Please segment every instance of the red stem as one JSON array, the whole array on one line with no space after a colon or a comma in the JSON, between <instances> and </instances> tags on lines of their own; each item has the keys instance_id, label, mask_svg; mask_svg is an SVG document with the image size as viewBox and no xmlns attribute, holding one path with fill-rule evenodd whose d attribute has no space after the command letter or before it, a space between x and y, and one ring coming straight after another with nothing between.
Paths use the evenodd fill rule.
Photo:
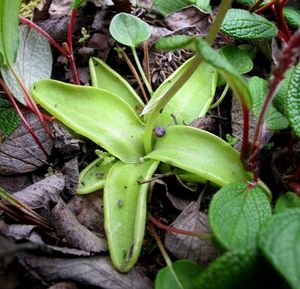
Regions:
<instances>
[{"instance_id":1,"label":"red stem","mask_svg":"<svg viewBox=\"0 0 300 289\"><path fill-rule=\"evenodd\" d=\"M208 233L197 233L192 231L188 231L186 230L180 229L163 224L157 220L150 214L149 213L149 218L150 222L151 222L159 228L164 230L170 232L178 234L187 235L197 237L208 237L211 235Z\"/></svg>"},{"instance_id":2,"label":"red stem","mask_svg":"<svg viewBox=\"0 0 300 289\"><path fill-rule=\"evenodd\" d=\"M67 46L69 54L69 59L72 73L74 82L75 84L80 85L80 80L76 66L74 57L73 46L73 28L75 20L77 14L77 10L75 9L73 9L71 13L70 19L69 22L67 37Z\"/></svg>"},{"instance_id":3,"label":"red stem","mask_svg":"<svg viewBox=\"0 0 300 289\"><path fill-rule=\"evenodd\" d=\"M246 105L242 104L243 118L243 136L241 150L240 158L242 162L244 161L248 153L249 141L249 120L250 116L248 107Z\"/></svg>"},{"instance_id":4,"label":"red stem","mask_svg":"<svg viewBox=\"0 0 300 289\"><path fill-rule=\"evenodd\" d=\"M19 108L14 98L9 89L3 81L4 80L0 79L0 84L3 88L9 99L22 120L24 125L33 138L36 142L46 157L47 159L49 156L46 150L41 142L37 136L28 123L24 116L22 112Z\"/></svg>"},{"instance_id":5,"label":"red stem","mask_svg":"<svg viewBox=\"0 0 300 289\"><path fill-rule=\"evenodd\" d=\"M69 56L68 54L63 47L58 44L49 34L33 22L22 16L19 16L19 18L23 24L25 24L34 29L46 38L47 38L50 43L59 51L60 51L60 53L69 58Z\"/></svg>"},{"instance_id":6,"label":"red stem","mask_svg":"<svg viewBox=\"0 0 300 289\"><path fill-rule=\"evenodd\" d=\"M276 10L279 22L278 24L282 29L284 36L285 34L286 41L290 41L289 40L291 37L291 33L287 24L285 18L283 14L283 9L286 4L287 0L282 0L281 2L276 4L275 6L275 10Z\"/></svg>"},{"instance_id":7,"label":"red stem","mask_svg":"<svg viewBox=\"0 0 300 289\"><path fill-rule=\"evenodd\" d=\"M294 33L287 45L281 52L279 63L278 67L275 68L272 73L272 77L269 83L269 88L267 96L264 102L260 113L258 119L253 140L253 144L250 157L248 161L248 168L255 168L259 165L256 159L259 152L262 141L262 137L265 119L267 110L272 100L281 81L284 79L286 71L295 63L297 59L300 55L300 29Z\"/></svg>"}]
</instances>

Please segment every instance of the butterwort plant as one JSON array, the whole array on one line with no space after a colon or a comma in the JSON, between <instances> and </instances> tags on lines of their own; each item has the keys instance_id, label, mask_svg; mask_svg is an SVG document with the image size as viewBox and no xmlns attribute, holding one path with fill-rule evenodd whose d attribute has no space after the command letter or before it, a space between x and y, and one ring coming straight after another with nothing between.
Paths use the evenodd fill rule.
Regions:
<instances>
[{"instance_id":1,"label":"butterwort plant","mask_svg":"<svg viewBox=\"0 0 300 289\"><path fill-rule=\"evenodd\" d=\"M104 187L104 212L105 230L112 262L117 270L124 272L129 271L137 261L143 241L146 221L148 183L143 181L150 179L161 162L181 170L182 174L192 176L200 182L208 181L217 186L223 186L230 183L247 181L249 177L240 161L240 154L226 142L217 136L206 131L185 125L206 114L214 97L218 74L222 73L237 94L242 100L244 105L250 107L250 100L247 85L241 76L225 58L211 48L207 42L201 39L193 40L181 38L180 42L184 42L188 45L196 45L200 53L186 62L153 92L148 88L151 100L146 104L123 78L99 59L91 57L89 65L92 81L91 87L68 84L53 80L42 80L35 83L31 89L34 99L48 112L76 132L90 139L108 152L102 154L82 172L78 193L85 194ZM110 32L120 44L130 46L135 56L135 47L150 36L148 25L130 14L120 13L111 21ZM217 58L212 66L210 58ZM117 27L123 27L119 33ZM173 124L175 115L177 124Z\"/></svg>"}]
</instances>

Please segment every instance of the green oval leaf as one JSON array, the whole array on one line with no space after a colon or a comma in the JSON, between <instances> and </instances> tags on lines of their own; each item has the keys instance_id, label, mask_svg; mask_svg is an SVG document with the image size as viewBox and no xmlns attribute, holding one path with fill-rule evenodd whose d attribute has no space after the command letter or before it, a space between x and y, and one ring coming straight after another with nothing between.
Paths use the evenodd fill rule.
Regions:
<instances>
[{"instance_id":1,"label":"green oval leaf","mask_svg":"<svg viewBox=\"0 0 300 289\"><path fill-rule=\"evenodd\" d=\"M27 26L21 26L19 32L20 42L23 44L19 47L17 55L16 63L13 65L16 71L23 80L26 87L30 89L31 85L37 81L43 79L48 79L51 77L52 67L52 53L49 42L39 33L35 30L31 29ZM14 75L9 68L5 67L1 67L1 72L2 76L10 90L16 99L23 104L26 105L26 102L24 98L24 93Z\"/></svg>"},{"instance_id":2,"label":"green oval leaf","mask_svg":"<svg viewBox=\"0 0 300 289\"><path fill-rule=\"evenodd\" d=\"M12 66L15 61L19 44L19 35L18 31L19 23L19 11L21 0L17 0L13 1L9 0L0 0L0 65Z\"/></svg>"},{"instance_id":3,"label":"green oval leaf","mask_svg":"<svg viewBox=\"0 0 300 289\"><path fill-rule=\"evenodd\" d=\"M289 209L281 213L275 215L267 221L259 233L258 246L269 261L286 280L292 289L298 289L300 282L300 245L299 241L300 231L300 208L295 209Z\"/></svg>"},{"instance_id":4,"label":"green oval leaf","mask_svg":"<svg viewBox=\"0 0 300 289\"><path fill-rule=\"evenodd\" d=\"M244 249L236 250L229 251L224 254L211 263L208 267L193 280L193 284L192 289L234 289L249 288L247 287L249 280L250 280L255 269L257 255L255 250L252 248L248 248Z\"/></svg>"},{"instance_id":5,"label":"green oval leaf","mask_svg":"<svg viewBox=\"0 0 300 289\"><path fill-rule=\"evenodd\" d=\"M108 172L114 163L115 158L104 152L99 152L99 157L82 170L79 176L79 184L76 193L79 194L88 194L104 188L106 176Z\"/></svg>"},{"instance_id":6,"label":"green oval leaf","mask_svg":"<svg viewBox=\"0 0 300 289\"><path fill-rule=\"evenodd\" d=\"M252 70L253 68L253 64L252 60L246 51L236 46L232 46L226 45L227 46L223 46L220 50L220 54L224 56L228 62L230 62L233 67L235 68L236 72L240 74L244 74Z\"/></svg>"},{"instance_id":7,"label":"green oval leaf","mask_svg":"<svg viewBox=\"0 0 300 289\"><path fill-rule=\"evenodd\" d=\"M216 76L215 69L206 63L202 62L196 69L188 80L183 85L167 104L157 119L156 125L158 126L167 127L174 124L174 116L179 124L189 124L195 119L204 116L207 112L215 94L216 84ZM143 111L144 114L154 108L159 99L178 79L188 68L192 60L191 58L181 66L164 81L155 92L150 101Z\"/></svg>"},{"instance_id":8,"label":"green oval leaf","mask_svg":"<svg viewBox=\"0 0 300 289\"><path fill-rule=\"evenodd\" d=\"M287 104L288 116L292 127L294 131L298 138L300 137L300 61L296 66L292 73L289 85L287 97Z\"/></svg>"},{"instance_id":9,"label":"green oval leaf","mask_svg":"<svg viewBox=\"0 0 300 289\"><path fill-rule=\"evenodd\" d=\"M292 7L284 7L283 12L285 18L287 22L291 27L296 29L299 28L300 28L300 10Z\"/></svg>"},{"instance_id":10,"label":"green oval leaf","mask_svg":"<svg viewBox=\"0 0 300 289\"><path fill-rule=\"evenodd\" d=\"M249 88L252 98L252 104L253 102L252 110L254 115L258 118L262 107L268 92L268 85L267 81L261 78L255 76L250 79L249 84ZM289 126L289 122L287 118L282 114L271 104L270 104L267 111L266 120L267 128L271 130L279 130L287 128Z\"/></svg>"},{"instance_id":11,"label":"green oval leaf","mask_svg":"<svg viewBox=\"0 0 300 289\"><path fill-rule=\"evenodd\" d=\"M113 165L107 176L104 189L104 222L106 235L110 254L112 262L116 269L122 272L127 272L134 266L139 256L144 236L146 217L148 183L140 185L137 181L151 178L159 163L151 160L138 164L125 164L120 161Z\"/></svg>"},{"instance_id":12,"label":"green oval leaf","mask_svg":"<svg viewBox=\"0 0 300 289\"><path fill-rule=\"evenodd\" d=\"M239 39L249 40L250 39L254 40L267 39L271 39L277 35L277 29L274 23L271 22L261 16L242 9L229 9L224 19L221 27L221 31L230 36Z\"/></svg>"},{"instance_id":13,"label":"green oval leaf","mask_svg":"<svg viewBox=\"0 0 300 289\"><path fill-rule=\"evenodd\" d=\"M193 279L202 271L201 267L196 263L192 261L188 260L179 260L160 270L157 275L155 281L155 289L188 289L192 288L193 283Z\"/></svg>"},{"instance_id":14,"label":"green oval leaf","mask_svg":"<svg viewBox=\"0 0 300 289\"><path fill-rule=\"evenodd\" d=\"M300 208L300 198L296 193L292 192L287 192L282 195L277 199L275 207L275 213L280 213L288 209L293 208Z\"/></svg>"},{"instance_id":15,"label":"green oval leaf","mask_svg":"<svg viewBox=\"0 0 300 289\"><path fill-rule=\"evenodd\" d=\"M127 46L134 47L140 43L146 40L150 37L151 33L150 28L148 24L137 17L130 14L124 13L120 13L112 18L109 29L111 36L120 43Z\"/></svg>"},{"instance_id":16,"label":"green oval leaf","mask_svg":"<svg viewBox=\"0 0 300 289\"><path fill-rule=\"evenodd\" d=\"M104 148L113 155L125 162L133 163L139 161L139 158L144 155L143 143L142 141L144 126L132 108L125 102L117 96L105 90L91 87L66 84L58 81L50 80L40 80L32 86L32 93L35 100L50 113L66 125L78 133L90 139Z\"/></svg>"},{"instance_id":17,"label":"green oval leaf","mask_svg":"<svg viewBox=\"0 0 300 289\"><path fill-rule=\"evenodd\" d=\"M91 58L89 62L89 68L91 76L93 86L99 88L107 90L117 95L125 101L137 112L141 112L142 107L145 107L143 102L134 90L130 85L122 76L112 69L105 63L101 59L95 58Z\"/></svg>"},{"instance_id":18,"label":"green oval leaf","mask_svg":"<svg viewBox=\"0 0 300 289\"><path fill-rule=\"evenodd\" d=\"M241 249L247 247L256 247L256 237L261 225L271 216L271 207L266 193L258 186L256 186L251 189L247 189L248 183L244 182L232 183L227 185L218 191L214 196L210 204L209 211L209 222L214 235L222 246L228 249Z\"/></svg>"},{"instance_id":19,"label":"green oval leaf","mask_svg":"<svg viewBox=\"0 0 300 289\"><path fill-rule=\"evenodd\" d=\"M249 178L244 169L239 159L239 153L226 142L209 132L186 126L177 125L167 128L165 136L156 139L153 151L146 156L146 158L156 159L171 165L193 173L220 186L222 186L231 182L245 181Z\"/></svg>"}]
</instances>

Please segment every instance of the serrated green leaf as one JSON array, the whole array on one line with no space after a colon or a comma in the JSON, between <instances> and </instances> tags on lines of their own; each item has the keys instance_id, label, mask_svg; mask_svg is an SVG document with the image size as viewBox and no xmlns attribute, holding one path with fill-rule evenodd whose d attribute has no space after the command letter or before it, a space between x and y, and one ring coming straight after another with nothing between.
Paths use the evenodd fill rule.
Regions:
<instances>
[{"instance_id":1,"label":"serrated green leaf","mask_svg":"<svg viewBox=\"0 0 300 289\"><path fill-rule=\"evenodd\" d=\"M296 193L292 192L287 192L282 195L277 199L275 207L275 213L280 213L288 209L293 208L300 208L300 198Z\"/></svg>"},{"instance_id":2,"label":"serrated green leaf","mask_svg":"<svg viewBox=\"0 0 300 289\"><path fill-rule=\"evenodd\" d=\"M149 38L151 34L150 28L148 24L137 17L130 14L124 13L120 13L112 18L109 29L111 36L120 43L127 46L134 47Z\"/></svg>"},{"instance_id":3,"label":"serrated green leaf","mask_svg":"<svg viewBox=\"0 0 300 289\"><path fill-rule=\"evenodd\" d=\"M241 249L247 247L255 247L257 234L261 226L267 219L271 217L271 207L266 193L258 186L256 186L251 189L246 189L249 183L245 182L240 182L238 183L231 183L225 186L214 195L209 207L209 223L213 233L217 240L224 248L231 249Z\"/></svg>"},{"instance_id":4,"label":"serrated green leaf","mask_svg":"<svg viewBox=\"0 0 300 289\"><path fill-rule=\"evenodd\" d=\"M265 223L259 234L258 245L262 252L279 273L284 277L292 289L299 289L300 279L300 245L299 241L300 231L300 208L295 209L289 209L281 213L276 214Z\"/></svg>"},{"instance_id":5,"label":"serrated green leaf","mask_svg":"<svg viewBox=\"0 0 300 289\"><path fill-rule=\"evenodd\" d=\"M153 151L145 157L147 158L156 159L176 167L180 168L198 175L202 178L210 181L219 186L222 186L231 182L246 181L248 177L239 159L239 153L226 142L209 132L186 126L176 125L176 126L167 127L165 136L156 139Z\"/></svg>"},{"instance_id":6,"label":"serrated green leaf","mask_svg":"<svg viewBox=\"0 0 300 289\"><path fill-rule=\"evenodd\" d=\"M21 0L17 0L13 1L9 0L0 0L0 65L12 66L15 61L19 44L19 36L18 32L19 22L19 11Z\"/></svg>"},{"instance_id":7,"label":"serrated green leaf","mask_svg":"<svg viewBox=\"0 0 300 289\"><path fill-rule=\"evenodd\" d=\"M296 66L292 73L289 85L287 97L287 105L288 115L290 122L295 134L296 134L299 139L300 135L300 61Z\"/></svg>"},{"instance_id":8,"label":"serrated green leaf","mask_svg":"<svg viewBox=\"0 0 300 289\"><path fill-rule=\"evenodd\" d=\"M76 193L79 194L88 194L104 188L105 181L107 173L115 162L115 158L107 153L101 152L100 156L81 171L79 177L79 184Z\"/></svg>"},{"instance_id":9,"label":"serrated green leaf","mask_svg":"<svg viewBox=\"0 0 300 289\"><path fill-rule=\"evenodd\" d=\"M300 10L292 7L284 7L283 12L283 14L288 24L289 25L293 28L298 29L296 28L300 28Z\"/></svg>"},{"instance_id":10,"label":"serrated green leaf","mask_svg":"<svg viewBox=\"0 0 300 289\"><path fill-rule=\"evenodd\" d=\"M295 68L295 66L294 66L288 70L285 74L285 78L280 82L279 87L277 91L273 100L273 103L277 110L281 112L283 115L287 117L288 116L287 107L287 98L290 80L292 75L292 73Z\"/></svg>"},{"instance_id":11,"label":"serrated green leaf","mask_svg":"<svg viewBox=\"0 0 300 289\"><path fill-rule=\"evenodd\" d=\"M49 44L47 40L39 33L35 30L31 29L27 26L20 26L19 36L21 44L18 50L16 61L17 62L13 65L16 71L22 79L26 87L30 89L31 85L37 81L43 79L47 79L51 77L52 67L52 52ZM6 84L16 99L23 104L26 105L26 102L24 98L24 93L14 75L9 68L2 66L1 71L2 76Z\"/></svg>"},{"instance_id":12,"label":"serrated green leaf","mask_svg":"<svg viewBox=\"0 0 300 289\"><path fill-rule=\"evenodd\" d=\"M163 109L157 119L156 126L167 127L174 124L174 116L178 124L189 124L195 119L204 116L207 112L215 94L216 84L216 76L215 69L206 63L202 62L195 70L191 76L177 92ZM159 99L178 79L188 68L193 59L190 59L181 66L164 81L155 92L151 99L143 111L144 113L153 108Z\"/></svg>"},{"instance_id":13,"label":"serrated green leaf","mask_svg":"<svg viewBox=\"0 0 300 289\"><path fill-rule=\"evenodd\" d=\"M132 108L138 112L140 112L144 104L143 102L134 90L126 80L122 76L112 69L105 63L101 60L97 58L91 58L89 62L89 67L93 86L99 88L107 90L117 95L129 104Z\"/></svg>"},{"instance_id":14,"label":"serrated green leaf","mask_svg":"<svg viewBox=\"0 0 300 289\"><path fill-rule=\"evenodd\" d=\"M20 118L18 114L12 107L9 101L4 99L0 97L0 132L6 137L7 137L19 126L21 122Z\"/></svg>"},{"instance_id":15,"label":"serrated green leaf","mask_svg":"<svg viewBox=\"0 0 300 289\"><path fill-rule=\"evenodd\" d=\"M164 268L159 271L156 277L155 282L155 289L168 289L170 288L175 289L190 289L193 284L193 280L203 269L196 263L192 261L188 260L179 260Z\"/></svg>"},{"instance_id":16,"label":"serrated green leaf","mask_svg":"<svg viewBox=\"0 0 300 289\"><path fill-rule=\"evenodd\" d=\"M139 161L140 157L144 155L143 138L144 125L130 106L124 101L117 96L105 90L92 87L71 85L52 80L40 80L32 86L32 93L35 100L46 110L66 125L78 133L90 139L104 148L113 155L125 162L133 163Z\"/></svg>"},{"instance_id":17,"label":"serrated green leaf","mask_svg":"<svg viewBox=\"0 0 300 289\"><path fill-rule=\"evenodd\" d=\"M249 88L252 98L252 110L256 118L258 118L265 99L267 95L268 89L268 85L267 81L261 78L255 76L250 79L249 84ZM267 128L271 130L279 130L287 128L289 126L289 122L287 118L282 114L271 104L268 109L266 117Z\"/></svg>"},{"instance_id":18,"label":"serrated green leaf","mask_svg":"<svg viewBox=\"0 0 300 289\"><path fill-rule=\"evenodd\" d=\"M112 262L116 269L122 272L128 272L138 259L142 244L144 235L146 218L147 198L148 183L140 185L137 181L142 180L150 179L158 166L158 162L150 160L143 163L137 164L125 164L120 161L113 165L108 174L105 182L103 202L104 202L104 225L110 254Z\"/></svg>"},{"instance_id":19,"label":"serrated green leaf","mask_svg":"<svg viewBox=\"0 0 300 289\"><path fill-rule=\"evenodd\" d=\"M277 29L274 23L271 22L261 16L242 9L229 9L224 19L221 27L221 31L230 36L239 39L248 40L253 39L251 40L271 39L277 35Z\"/></svg>"},{"instance_id":20,"label":"serrated green leaf","mask_svg":"<svg viewBox=\"0 0 300 289\"><path fill-rule=\"evenodd\" d=\"M193 280L193 284L192 289L217 289L239 289L244 288L247 283L251 278L255 268L256 262L256 252L253 248L247 249L234 250L227 252L223 255L211 263L208 267Z\"/></svg>"},{"instance_id":21,"label":"serrated green leaf","mask_svg":"<svg viewBox=\"0 0 300 289\"><path fill-rule=\"evenodd\" d=\"M232 46L226 45L227 46L223 46L220 50L220 54L224 56L228 62L232 63L231 64L235 69L237 73L242 74L246 73L252 70L253 68L253 63L250 57L247 52L236 46Z\"/></svg>"}]
</instances>

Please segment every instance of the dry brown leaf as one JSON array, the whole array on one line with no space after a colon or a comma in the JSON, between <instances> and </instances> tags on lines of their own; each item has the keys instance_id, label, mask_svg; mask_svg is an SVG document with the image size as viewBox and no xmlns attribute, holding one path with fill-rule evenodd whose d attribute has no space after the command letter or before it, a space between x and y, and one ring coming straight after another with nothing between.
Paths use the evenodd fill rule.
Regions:
<instances>
[{"instance_id":1,"label":"dry brown leaf","mask_svg":"<svg viewBox=\"0 0 300 289\"><path fill-rule=\"evenodd\" d=\"M151 282L136 269L132 269L128 274L121 274L114 269L108 257L100 256L95 257L75 258L70 259L62 258L51 258L25 254L20 254L19 259L23 265L29 269L32 274L40 276L44 280L50 282L60 280L68 280L78 282L82 284L97 286L97 288L112 289L148 289L152 288Z\"/></svg>"},{"instance_id":2,"label":"dry brown leaf","mask_svg":"<svg viewBox=\"0 0 300 289\"><path fill-rule=\"evenodd\" d=\"M75 216L67 207L65 203L60 199L54 208L53 207L52 214L52 224L56 229L57 234L62 237L75 248L79 248L83 250L94 252L102 252L107 250L106 241L98 237L84 226L79 223Z\"/></svg>"},{"instance_id":3,"label":"dry brown leaf","mask_svg":"<svg viewBox=\"0 0 300 289\"><path fill-rule=\"evenodd\" d=\"M178 234L167 232L165 238L165 246L172 254L178 258L181 258L193 260L203 265L207 264L217 257L217 251L210 238L200 238L186 235ZM200 233L209 233L210 231L208 224L207 215L199 210L199 202L192 201L183 211L172 224L171 226L176 228L195 232Z\"/></svg>"},{"instance_id":4,"label":"dry brown leaf","mask_svg":"<svg viewBox=\"0 0 300 289\"><path fill-rule=\"evenodd\" d=\"M19 174L30 172L34 171L41 166L46 162L46 157L36 142L23 124L21 124L13 133L0 144L0 175ZM23 113L29 125L35 133L49 155L52 149L53 144L52 141L45 131L41 123L38 119L36 115L32 113Z\"/></svg>"}]
</instances>

